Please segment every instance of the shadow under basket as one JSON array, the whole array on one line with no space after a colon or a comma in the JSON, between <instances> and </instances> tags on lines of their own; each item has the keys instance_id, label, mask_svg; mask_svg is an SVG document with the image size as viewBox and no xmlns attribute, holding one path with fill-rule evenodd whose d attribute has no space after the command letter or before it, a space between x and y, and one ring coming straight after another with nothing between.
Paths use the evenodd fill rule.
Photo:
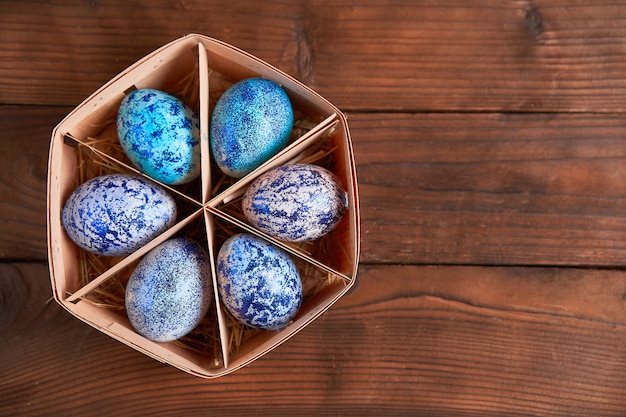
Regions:
<instances>
[{"instance_id":1,"label":"shadow under basket","mask_svg":"<svg viewBox=\"0 0 626 417\"><path fill-rule=\"evenodd\" d=\"M346 118L337 108L309 88L288 75L247 53L222 42L202 35L190 34L163 46L132 65L91 95L60 122L53 131L49 155L47 224L50 274L54 298L62 307L81 320L106 334L147 355L198 377L213 378L230 373L272 350L317 318L352 287L356 281L360 243L359 207L354 158ZM166 186L176 201L179 215L177 223L132 254L122 257L104 257L85 252L71 241L62 226L61 213L66 200L77 186L96 176L117 172L134 173L157 183L134 168L120 147L115 127L117 112L124 95L136 88L152 88L167 92L181 99L199 115L201 144L201 174L198 179L182 186ZM204 245L210 257L214 294L212 306L200 324L188 335L174 342L158 343L147 339L135 332L128 319L124 307L124 293L127 280L138 261L154 247L168 239L181 236L189 237ZM217 289L215 261L221 244L230 235L242 232L251 233L286 250L295 262L303 282L304 300L298 314L288 326L279 331L264 331L249 328L236 322L223 307ZM300 244L287 243L275 239L250 225L241 214L239 207L241 196L252 181L267 170L281 165L300 162L320 165L330 170L338 177L348 194L348 208L341 223L329 234L319 240ZM294 126L288 146L254 171L239 180L226 177L216 167L210 154L208 140L210 115L217 100L231 84L250 77L273 79L285 89L294 107Z\"/></svg>"}]
</instances>

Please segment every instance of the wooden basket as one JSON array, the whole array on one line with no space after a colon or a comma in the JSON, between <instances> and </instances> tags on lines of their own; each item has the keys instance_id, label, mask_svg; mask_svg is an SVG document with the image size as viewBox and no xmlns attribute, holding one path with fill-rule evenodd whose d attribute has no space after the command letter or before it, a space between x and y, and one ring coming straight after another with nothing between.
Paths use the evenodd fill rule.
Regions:
<instances>
[{"instance_id":1,"label":"wooden basket","mask_svg":"<svg viewBox=\"0 0 626 417\"><path fill-rule=\"evenodd\" d=\"M346 118L337 108L303 84L252 55L217 40L196 34L190 34L165 45L134 64L96 91L61 121L52 133L48 174L48 245L50 270L54 299L74 316L129 346L154 358L197 376L211 378L227 374L258 358L285 341L320 315L349 290L356 280L360 241L358 196L353 154ZM113 125L119 105L125 94L134 88L154 88L176 95L197 111L200 117L202 171L198 180L184 186L166 186L175 197L181 214L176 224L142 248L126 257L108 258L85 253L70 240L62 227L61 212L66 199L79 184L96 175L113 172L131 172L141 175L118 149ZM141 257L161 242L178 235L193 236L206 245L210 255L215 299L211 310L195 331L179 341L164 343L151 342L134 331L119 300L130 272ZM222 242L231 234L240 231L253 233L287 250L292 256L303 278L305 295L301 309L293 322L280 331L261 331L248 329L234 321L223 307L218 295L215 270L215 258ZM312 162L329 168L338 176L348 193L349 209L337 228L322 239L304 244L288 244L272 238L251 226L237 209L239 199L252 180L270 168L294 162ZM237 180L225 178L215 166L209 153L208 137L210 114L217 99L229 85L248 77L262 77L276 81L286 90L292 102L297 119L291 141L287 148L247 176Z\"/></svg>"}]
</instances>

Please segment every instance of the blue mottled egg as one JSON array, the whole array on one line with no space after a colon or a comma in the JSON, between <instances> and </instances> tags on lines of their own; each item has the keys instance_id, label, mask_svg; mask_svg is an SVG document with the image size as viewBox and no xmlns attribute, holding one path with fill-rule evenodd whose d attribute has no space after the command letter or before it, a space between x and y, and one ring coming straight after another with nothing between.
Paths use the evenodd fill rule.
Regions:
<instances>
[{"instance_id":1,"label":"blue mottled egg","mask_svg":"<svg viewBox=\"0 0 626 417\"><path fill-rule=\"evenodd\" d=\"M117 130L120 143L125 153L133 164L142 172L154 179L168 185L174 185L188 183L200 175L200 159L199 120L197 116L187 105L177 98L162 91L151 89L137 89L125 96L120 105L117 117Z\"/></svg>"},{"instance_id":2,"label":"blue mottled egg","mask_svg":"<svg viewBox=\"0 0 626 417\"><path fill-rule=\"evenodd\" d=\"M176 221L177 209L175 201L165 188L137 175L121 174L111 174L96 177L85 182L75 189L65 203L62 213L62 223L69 237L80 247L90 252L106 256L117 256L128 255L141 247L173 225Z\"/></svg>"},{"instance_id":3,"label":"blue mottled egg","mask_svg":"<svg viewBox=\"0 0 626 417\"><path fill-rule=\"evenodd\" d=\"M257 329L274 330L284 328L295 317L302 303L302 284L294 262L285 251L251 234L243 233L232 236L224 242L218 253L217 262L217 279L220 296L227 310L240 322Z\"/></svg>"},{"instance_id":4,"label":"blue mottled egg","mask_svg":"<svg viewBox=\"0 0 626 417\"><path fill-rule=\"evenodd\" d=\"M285 91L276 83L270 80L259 78L249 78L235 84L225 91L216 104L212 114L210 130L210 145L213 157L216 163L223 172L231 177L240 178L249 173L276 154L287 145L293 125L293 111L291 103Z\"/></svg>"},{"instance_id":5,"label":"blue mottled egg","mask_svg":"<svg viewBox=\"0 0 626 417\"><path fill-rule=\"evenodd\" d=\"M148 339L159 342L168 342L184 336L194 329L206 314L211 304L213 295L209 258L205 250L195 241L185 238L174 238L161 243L142 258L133 271L127 283L125 295L125 306L130 323L137 332Z\"/></svg>"},{"instance_id":6,"label":"blue mottled egg","mask_svg":"<svg viewBox=\"0 0 626 417\"><path fill-rule=\"evenodd\" d=\"M330 232L341 220L347 208L347 195L337 177L327 169L312 164L291 164L278 167L266 172L253 181L246 191L242 199L242 206L245 217L253 225L271 236L285 241L296 242L315 240Z\"/></svg>"}]
</instances>

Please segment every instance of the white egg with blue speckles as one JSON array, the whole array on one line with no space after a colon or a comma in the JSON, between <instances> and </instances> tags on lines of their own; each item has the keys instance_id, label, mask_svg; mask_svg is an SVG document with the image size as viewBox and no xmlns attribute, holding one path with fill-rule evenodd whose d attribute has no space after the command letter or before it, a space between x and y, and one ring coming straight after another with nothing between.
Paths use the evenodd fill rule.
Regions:
<instances>
[{"instance_id":1,"label":"white egg with blue speckles","mask_svg":"<svg viewBox=\"0 0 626 417\"><path fill-rule=\"evenodd\" d=\"M298 271L291 257L282 249L248 233L241 233L228 238L220 248L217 259L217 279L220 296L224 305L235 319L251 327L266 330L277 330L285 327L294 319L302 303L302 285Z\"/></svg>"},{"instance_id":2,"label":"white egg with blue speckles","mask_svg":"<svg viewBox=\"0 0 626 417\"><path fill-rule=\"evenodd\" d=\"M65 202L62 213L62 223L69 237L80 247L90 252L105 256L121 256L130 254L140 248L173 225L176 221L177 209L175 201L165 188L137 175L125 174L109 174L90 179L76 188Z\"/></svg>"},{"instance_id":3,"label":"white egg with blue speckles","mask_svg":"<svg viewBox=\"0 0 626 417\"><path fill-rule=\"evenodd\" d=\"M130 323L137 332L148 339L159 342L169 342L185 336L195 328L206 314L212 303L213 291L208 254L200 244L188 238L174 238L161 243L142 258L133 271L127 283L125 295L125 306Z\"/></svg>"},{"instance_id":4,"label":"white egg with blue speckles","mask_svg":"<svg viewBox=\"0 0 626 417\"><path fill-rule=\"evenodd\" d=\"M267 234L284 241L298 242L315 240L325 235L335 228L343 217L348 205L347 194L337 177L330 171L320 166L308 164L291 164L278 167L266 172L253 181L246 191L242 199L242 206L245 217L253 225Z\"/></svg>"},{"instance_id":5,"label":"white egg with blue speckles","mask_svg":"<svg viewBox=\"0 0 626 417\"><path fill-rule=\"evenodd\" d=\"M163 91L152 89L139 89L131 92L125 96L120 105L116 123L119 141L125 153L133 164L143 173L164 184L173 185L188 183L200 175L200 137L198 116L181 100Z\"/></svg>"}]
</instances>

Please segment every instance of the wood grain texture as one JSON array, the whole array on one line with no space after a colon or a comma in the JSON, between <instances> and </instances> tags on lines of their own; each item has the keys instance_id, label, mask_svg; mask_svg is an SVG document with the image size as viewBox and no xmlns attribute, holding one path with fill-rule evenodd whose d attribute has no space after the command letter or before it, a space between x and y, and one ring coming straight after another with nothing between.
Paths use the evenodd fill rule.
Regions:
<instances>
[{"instance_id":1,"label":"wood grain texture","mask_svg":"<svg viewBox=\"0 0 626 417\"><path fill-rule=\"evenodd\" d=\"M0 16L6 17L0 26L0 103L75 105L110 78L152 50L184 34L196 31L225 41L246 50L297 77L343 109L383 111L570 111L613 112L626 110L625 54L626 10L622 5L606 1L536 0L484 0L471 2L456 0L330 2L314 1L227 2L143 0L130 3L121 0L75 1L46 2L1 1Z\"/></svg>"},{"instance_id":2,"label":"wood grain texture","mask_svg":"<svg viewBox=\"0 0 626 417\"><path fill-rule=\"evenodd\" d=\"M0 106L0 181L0 258L9 259L46 259L46 191L48 152L51 134L54 127L71 108L8 106Z\"/></svg>"},{"instance_id":3,"label":"wood grain texture","mask_svg":"<svg viewBox=\"0 0 626 417\"><path fill-rule=\"evenodd\" d=\"M536 416L623 416L626 409L626 170L626 42L626 4L601 0L452 0L326 1L84 0L26 1L0 1L0 387L0 416L94 416L127 415L210 416L380 416L523 417ZM305 82L348 114L360 188L362 222L361 263L356 287L322 316L279 348L231 375L213 380L199 379L142 355L72 317L52 300L46 255L45 198L47 158L51 130L72 108L116 74L158 47L191 31L203 33L242 48Z\"/></svg>"},{"instance_id":4,"label":"wood grain texture","mask_svg":"<svg viewBox=\"0 0 626 417\"><path fill-rule=\"evenodd\" d=\"M620 267L626 264L626 173L626 120L623 115L511 114L397 114L391 115L357 114L348 116L354 143L362 207L363 257L366 262L382 263L571 265L614 266Z\"/></svg>"},{"instance_id":5,"label":"wood grain texture","mask_svg":"<svg viewBox=\"0 0 626 417\"><path fill-rule=\"evenodd\" d=\"M50 295L44 264L0 264L1 292L3 300L0 326L4 342L0 346L0 415L123 415L219 416L312 415L513 416L557 416L621 416L626 406L623 383L626 376L626 359L622 348L626 340L626 272L553 268L521 268L373 266L362 267L357 288L322 317L281 347L236 373L216 380L201 380L146 357L79 322L53 303L46 303Z\"/></svg>"}]
</instances>

